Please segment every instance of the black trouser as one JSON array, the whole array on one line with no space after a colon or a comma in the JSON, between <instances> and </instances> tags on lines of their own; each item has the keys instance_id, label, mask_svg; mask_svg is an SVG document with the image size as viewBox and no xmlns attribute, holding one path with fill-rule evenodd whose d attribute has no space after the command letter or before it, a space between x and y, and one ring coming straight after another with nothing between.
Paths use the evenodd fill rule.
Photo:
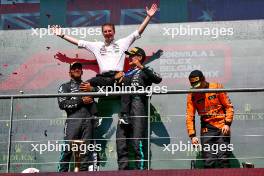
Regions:
<instances>
[{"instance_id":1,"label":"black trouser","mask_svg":"<svg viewBox=\"0 0 264 176\"><path fill-rule=\"evenodd\" d=\"M131 144L135 153L135 159L133 160L138 160L134 163L136 164L136 169L140 169L142 170L146 168L147 160L148 160L148 156L147 147L148 149L147 140L148 119L147 116L147 102L146 98L141 98L137 95L136 98L132 98L130 106L130 112L129 114L130 118L129 125L118 125L117 128L116 138L117 150L119 170L125 170L130 169L128 165L129 164L128 159L129 161L129 151L128 147L130 143Z\"/></svg>"},{"instance_id":2,"label":"black trouser","mask_svg":"<svg viewBox=\"0 0 264 176\"><path fill-rule=\"evenodd\" d=\"M94 124L93 119L67 119L65 125L65 127L64 131L65 135L64 140L65 140L65 144L71 145L71 141L67 141L70 140L84 140L86 145L87 147L90 143L91 145L91 140L86 140L88 139L92 139L93 137L93 131L94 127L93 122ZM66 148L66 150L63 150L61 153L59 169L59 172L68 172L69 168L69 162L71 161L72 153L71 149ZM88 166L91 165L93 160L92 155L93 152L85 151L86 152L80 151L85 154L82 154L81 155L81 160L80 171L86 171L88 170Z\"/></svg>"},{"instance_id":3,"label":"black trouser","mask_svg":"<svg viewBox=\"0 0 264 176\"><path fill-rule=\"evenodd\" d=\"M91 85L96 88L98 86L102 87L103 86L113 86L115 82L115 78L114 78L116 73L118 72L115 71L110 71L105 73L99 74L97 74L96 77L94 77L87 81L88 83L89 81Z\"/></svg>"},{"instance_id":4,"label":"black trouser","mask_svg":"<svg viewBox=\"0 0 264 176\"><path fill-rule=\"evenodd\" d=\"M203 147L202 154L202 156L204 160L204 168L218 168L216 167L223 168L229 168L230 166L229 160L228 157L229 157L231 152L227 150L231 150L228 148L230 143L230 136L224 136L221 131L222 130L217 128L210 126L212 127L207 128L208 132L202 133L201 136L201 143ZM211 149L209 151L205 151L206 147ZM220 148L221 145L225 148L221 150Z\"/></svg>"},{"instance_id":5,"label":"black trouser","mask_svg":"<svg viewBox=\"0 0 264 176\"><path fill-rule=\"evenodd\" d=\"M133 96L129 95L122 95L121 98L121 117L123 113L124 114L129 115L131 107L131 97ZM124 84L124 88L129 90L130 89L126 88L131 86L130 83L130 79L125 78L123 82ZM140 113L144 113L146 112L142 112ZM143 108L145 106L144 104Z\"/></svg>"}]
</instances>

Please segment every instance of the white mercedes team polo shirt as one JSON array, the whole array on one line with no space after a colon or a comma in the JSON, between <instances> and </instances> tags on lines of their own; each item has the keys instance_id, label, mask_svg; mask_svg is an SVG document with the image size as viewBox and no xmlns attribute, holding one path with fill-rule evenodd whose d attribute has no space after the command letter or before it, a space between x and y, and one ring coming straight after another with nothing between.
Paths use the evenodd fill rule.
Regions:
<instances>
[{"instance_id":1,"label":"white mercedes team polo shirt","mask_svg":"<svg viewBox=\"0 0 264 176\"><path fill-rule=\"evenodd\" d=\"M138 30L137 30L133 32L133 33L126 37L113 42L108 46L106 46L104 42L90 42L82 40L79 40L78 45L78 47L84 48L92 52L95 56L97 60L99 67L100 73L104 73L110 71L123 71L125 58L125 53L123 52L127 51L130 46L136 39L140 38L140 36Z\"/></svg>"}]
</instances>

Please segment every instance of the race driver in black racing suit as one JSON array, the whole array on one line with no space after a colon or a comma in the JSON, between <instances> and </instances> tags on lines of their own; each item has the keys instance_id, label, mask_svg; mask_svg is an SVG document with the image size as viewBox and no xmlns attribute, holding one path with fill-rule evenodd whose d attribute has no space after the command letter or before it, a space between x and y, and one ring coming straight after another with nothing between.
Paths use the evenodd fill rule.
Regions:
<instances>
[{"instance_id":1,"label":"race driver in black racing suit","mask_svg":"<svg viewBox=\"0 0 264 176\"><path fill-rule=\"evenodd\" d=\"M96 121L95 118L97 114L96 105L92 97L85 96L83 97L59 97L58 102L60 109L65 110L67 114L67 118L65 124L64 132L64 136L65 144L69 144L71 146L73 140L80 140L85 141L86 147L90 144L94 144L92 140L93 136L94 129ZM68 82L61 85L58 92L61 93L69 93L80 92L80 85L82 82L81 77L83 73L82 69L82 65L79 63L74 63L70 65L70 69L69 74L72 79ZM91 170L97 170L95 165L93 155L95 151L87 151L83 154L81 154L81 160L80 171L84 171ZM69 163L73 154L72 150L66 147L65 150L61 151L60 162L58 170L60 172L68 172L69 168Z\"/></svg>"},{"instance_id":2,"label":"race driver in black racing suit","mask_svg":"<svg viewBox=\"0 0 264 176\"><path fill-rule=\"evenodd\" d=\"M117 127L116 138L118 161L119 170L127 170L131 169L128 164L129 156L129 151L128 147L131 143L135 154L135 161L136 169L141 170L146 169L146 164L148 159L147 144L148 115L148 97L145 95L122 95L121 98L121 116ZM131 69L125 75L124 73L123 82L124 86L134 86L136 90L143 87L144 89L148 88L154 83L159 84L163 79L156 73L147 67L145 67L141 64L144 62L146 56L144 50L138 47L136 47L128 51L125 52L129 57Z\"/></svg>"}]
</instances>

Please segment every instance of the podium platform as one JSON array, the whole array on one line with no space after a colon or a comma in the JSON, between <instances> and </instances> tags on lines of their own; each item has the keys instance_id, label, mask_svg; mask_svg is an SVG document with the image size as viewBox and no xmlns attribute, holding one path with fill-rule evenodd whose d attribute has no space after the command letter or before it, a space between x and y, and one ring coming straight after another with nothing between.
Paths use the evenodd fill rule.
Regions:
<instances>
[{"instance_id":1,"label":"podium platform","mask_svg":"<svg viewBox=\"0 0 264 176\"><path fill-rule=\"evenodd\" d=\"M152 170L146 171L148 170L142 171L111 171L89 172L80 172L76 173L72 172L64 173L51 173L53 172L47 173L42 173L26 174L26 176L47 176L45 175L54 176L88 176L86 175L93 176L263 176L264 174L264 169L262 168L240 168L238 169L201 169L189 170L185 169L173 170ZM12 173L8 174L0 174L0 175L7 176L25 176L25 174L17 173L18 174Z\"/></svg>"}]
</instances>

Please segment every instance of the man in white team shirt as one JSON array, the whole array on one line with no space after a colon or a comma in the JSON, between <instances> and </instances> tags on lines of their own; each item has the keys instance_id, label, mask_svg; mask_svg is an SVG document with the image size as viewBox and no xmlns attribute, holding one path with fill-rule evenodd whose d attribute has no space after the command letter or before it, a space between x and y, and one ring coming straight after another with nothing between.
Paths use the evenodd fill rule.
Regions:
<instances>
[{"instance_id":1,"label":"man in white team shirt","mask_svg":"<svg viewBox=\"0 0 264 176\"><path fill-rule=\"evenodd\" d=\"M152 4L151 8L146 7L146 11L147 15L142 23L137 30L128 36L124 38L117 40L114 39L115 32L115 28L113 24L109 23L102 25L102 33L105 40L104 42L94 42L79 40L70 36L63 34L61 29L55 26L53 29L54 34L71 43L78 45L78 47L84 48L92 52L95 56L98 63L99 67L100 74L88 81L92 86L86 83L81 85L80 89L83 91L91 91L94 89L91 87L104 86L111 86L114 82L115 76L118 72L123 71L124 66L125 56L124 52L128 50L129 46L137 39L139 38L145 29L149 22L156 12L158 8L156 4Z\"/></svg>"}]
</instances>

